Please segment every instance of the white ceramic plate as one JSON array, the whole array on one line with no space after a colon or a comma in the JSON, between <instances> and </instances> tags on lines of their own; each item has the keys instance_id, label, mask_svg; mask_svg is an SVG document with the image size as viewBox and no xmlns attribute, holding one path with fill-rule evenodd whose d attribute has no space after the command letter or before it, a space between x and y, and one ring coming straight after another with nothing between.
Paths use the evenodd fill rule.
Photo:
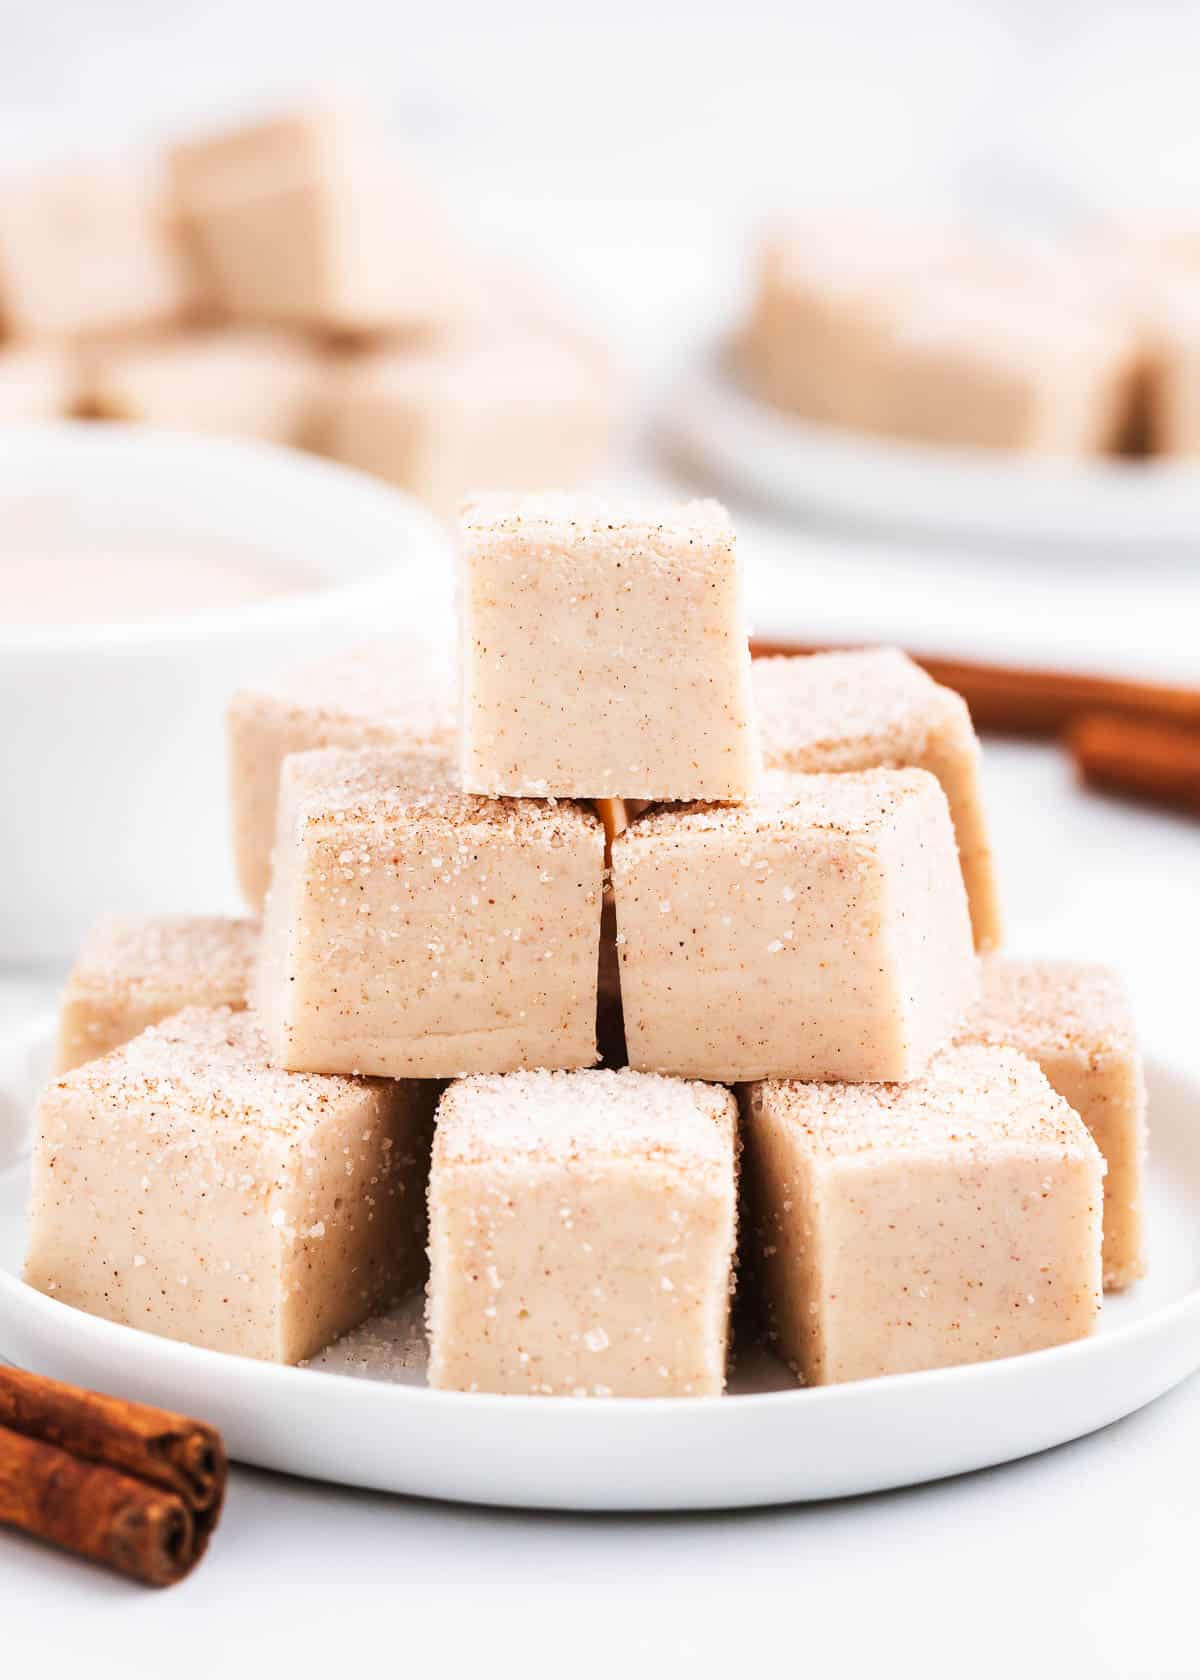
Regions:
<instances>
[{"instance_id":1,"label":"white ceramic plate","mask_svg":"<svg viewBox=\"0 0 1200 1680\"><path fill-rule=\"evenodd\" d=\"M939 448L858 434L794 417L757 400L738 382L728 346L719 345L703 356L676 391L665 423L671 445L721 483L789 510L835 516L861 523L991 539L1095 543L1181 544L1194 548L1200 525L1200 464L1111 460L1088 463L1030 459L978 450Z\"/></svg>"},{"instance_id":2,"label":"white ceramic plate","mask_svg":"<svg viewBox=\"0 0 1200 1680\"><path fill-rule=\"evenodd\" d=\"M321 1369L284 1368L202 1350L113 1325L29 1290L19 1279L28 1170L14 1118L26 1115L48 1065L52 1033L46 1024L0 1053L0 1151L8 1122L9 1165L0 1168L0 1353L15 1363L98 1388L154 1401L209 1419L222 1428L234 1457L272 1469L395 1492L483 1503L582 1510L719 1508L809 1500L881 1490L1005 1462L1084 1435L1144 1405L1200 1366L1200 1081L1156 1063L1150 1069L1153 1151L1150 1187L1152 1276L1126 1297L1109 1299L1098 1334L1084 1343L992 1363L801 1392L768 1360L743 1369L733 1394L716 1400L565 1400L438 1393L423 1387L418 1363L388 1382ZM353 1368L353 1342L329 1363Z\"/></svg>"}]
</instances>

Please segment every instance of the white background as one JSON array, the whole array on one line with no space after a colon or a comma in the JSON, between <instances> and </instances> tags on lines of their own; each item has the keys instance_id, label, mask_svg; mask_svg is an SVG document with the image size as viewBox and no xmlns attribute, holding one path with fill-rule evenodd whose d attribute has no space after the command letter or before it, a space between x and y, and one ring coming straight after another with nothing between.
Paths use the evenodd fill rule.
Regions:
<instances>
[{"instance_id":1,"label":"white background","mask_svg":"<svg viewBox=\"0 0 1200 1680\"><path fill-rule=\"evenodd\" d=\"M1200 126L1195 88L1200 9L1186 4L799 4L635 4L329 3L0 0L0 159L124 146L341 76L368 89L415 152L437 167L464 220L547 267L624 350L641 388L644 422L697 342L735 307L748 229L777 204L845 200L939 206L1035 221L1069 217L1090 207L1200 201ZM408 1672L586 1675L747 1672L751 1664L834 1674L1177 1676L1200 1674L1192 1608L1200 1506L1200 1389L1195 1382L1103 1435L1023 1464L944 1485L831 1506L709 1518L577 1519L455 1510L239 1473L211 1557L183 1588L151 1595L0 1534L0 1658L90 1673ZM1064 658L1167 675L1200 673L1200 557L971 553L788 528L740 508L759 627L887 636L925 604L932 643L1060 651ZM1200 877L1196 828L1079 796L1051 750L995 747L988 751L989 792L1018 947L1110 958L1127 972L1149 1041L1195 1067ZM43 984L13 980L0 989L0 1026L44 995ZM664 471L641 426L629 469L643 479Z\"/></svg>"}]
</instances>

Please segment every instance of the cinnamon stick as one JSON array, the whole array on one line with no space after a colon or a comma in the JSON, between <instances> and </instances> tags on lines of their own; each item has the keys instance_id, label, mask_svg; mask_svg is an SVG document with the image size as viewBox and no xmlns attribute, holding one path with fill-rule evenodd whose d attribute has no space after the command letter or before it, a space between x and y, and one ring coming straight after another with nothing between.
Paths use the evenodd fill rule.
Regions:
<instances>
[{"instance_id":1,"label":"cinnamon stick","mask_svg":"<svg viewBox=\"0 0 1200 1680\"><path fill-rule=\"evenodd\" d=\"M183 1577L200 1559L221 1512L227 1475L227 1457L217 1432L187 1417L4 1367L0 1369L0 1520L153 1584L168 1584Z\"/></svg>"},{"instance_id":2,"label":"cinnamon stick","mask_svg":"<svg viewBox=\"0 0 1200 1680\"><path fill-rule=\"evenodd\" d=\"M1183 729L1167 723L1145 721L1104 713L1081 717L1068 731L1067 743L1082 782L1096 789L1200 815L1200 730Z\"/></svg>"},{"instance_id":3,"label":"cinnamon stick","mask_svg":"<svg viewBox=\"0 0 1200 1680\"><path fill-rule=\"evenodd\" d=\"M937 681L964 695L978 729L985 732L1041 737L1059 736L1082 716L1100 712L1133 719L1154 719L1200 729L1200 689L1036 668L1002 666L913 653L913 659ZM826 650L812 644L751 642L751 653L756 657L812 653Z\"/></svg>"}]
</instances>

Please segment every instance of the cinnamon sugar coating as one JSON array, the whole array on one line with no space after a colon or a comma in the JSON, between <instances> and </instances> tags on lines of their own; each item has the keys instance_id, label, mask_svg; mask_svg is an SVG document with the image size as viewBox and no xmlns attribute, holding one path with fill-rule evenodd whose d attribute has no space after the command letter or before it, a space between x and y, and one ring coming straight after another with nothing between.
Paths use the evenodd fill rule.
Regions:
<instances>
[{"instance_id":1,"label":"cinnamon sugar coating","mask_svg":"<svg viewBox=\"0 0 1200 1680\"><path fill-rule=\"evenodd\" d=\"M449 1087L439 1107L430 1182L429 1382L436 1387L507 1393L610 1396L715 1394L723 1389L736 1234L736 1104L727 1090L622 1070L527 1072L467 1079Z\"/></svg>"}]
</instances>

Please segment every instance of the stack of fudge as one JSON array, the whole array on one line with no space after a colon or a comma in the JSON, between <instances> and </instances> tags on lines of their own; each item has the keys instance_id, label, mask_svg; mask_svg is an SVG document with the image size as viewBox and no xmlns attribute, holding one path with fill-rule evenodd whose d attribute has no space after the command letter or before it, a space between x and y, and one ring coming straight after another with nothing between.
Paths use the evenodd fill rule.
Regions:
<instances>
[{"instance_id":1,"label":"stack of fudge","mask_svg":"<svg viewBox=\"0 0 1200 1680\"><path fill-rule=\"evenodd\" d=\"M1002 956L1000 915L980 790L978 744L964 703L894 650L750 661L734 532L714 502L644 510L558 494L479 496L462 515L458 670L398 637L238 692L229 706L235 855L251 918L105 922L80 957L63 1002L62 1068L38 1110L28 1281L65 1303L162 1334L268 1360L303 1361L427 1276L428 1380L438 1388L541 1395L710 1396L725 1386L735 1278L800 1380L814 1385L1020 1354L1090 1333L1106 1289L1140 1277L1145 1104L1139 1056L1121 987L1103 968Z\"/></svg>"},{"instance_id":2,"label":"stack of fudge","mask_svg":"<svg viewBox=\"0 0 1200 1680\"><path fill-rule=\"evenodd\" d=\"M327 103L173 146L163 157L134 164L90 164L0 178L0 423L72 415L250 437L310 449L397 483L448 517L476 482L578 484L595 475L609 448L620 384L608 356L531 279L473 251L456 235L435 194L394 160L363 114L343 104Z\"/></svg>"},{"instance_id":3,"label":"stack of fudge","mask_svg":"<svg viewBox=\"0 0 1200 1680\"><path fill-rule=\"evenodd\" d=\"M837 427L934 444L1077 458L1111 454L1200 455L1200 308L1196 303L1200 242L1185 226L1105 228L1062 242L890 225L859 218L808 218L777 227L761 243L752 308L740 344L741 367L755 393L782 410Z\"/></svg>"}]
</instances>

